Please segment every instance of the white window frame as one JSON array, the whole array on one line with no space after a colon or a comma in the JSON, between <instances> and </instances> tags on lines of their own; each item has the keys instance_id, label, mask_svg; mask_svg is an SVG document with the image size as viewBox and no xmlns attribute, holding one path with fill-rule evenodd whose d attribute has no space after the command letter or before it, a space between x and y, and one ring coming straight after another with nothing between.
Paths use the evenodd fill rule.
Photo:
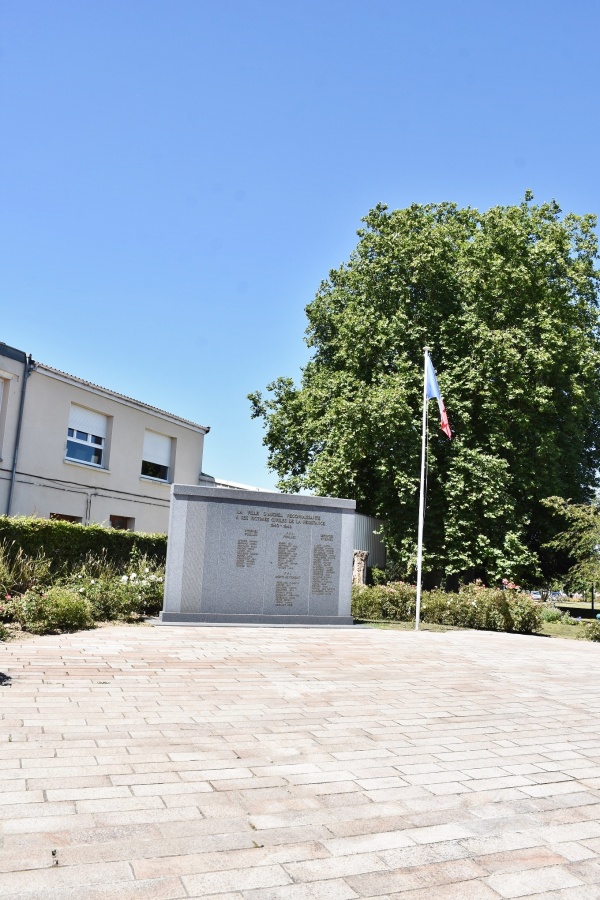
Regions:
<instances>
[{"instance_id":1,"label":"white window frame","mask_svg":"<svg viewBox=\"0 0 600 900\"><path fill-rule=\"evenodd\" d=\"M81 432L69 427L68 430L67 445L65 459L71 462L75 462L82 465L88 465L97 468L104 468L103 464L105 447L105 438L87 433ZM69 455L69 443L90 447L97 451L100 450L100 463L97 463ZM78 436L85 434L85 439Z\"/></svg>"}]
</instances>

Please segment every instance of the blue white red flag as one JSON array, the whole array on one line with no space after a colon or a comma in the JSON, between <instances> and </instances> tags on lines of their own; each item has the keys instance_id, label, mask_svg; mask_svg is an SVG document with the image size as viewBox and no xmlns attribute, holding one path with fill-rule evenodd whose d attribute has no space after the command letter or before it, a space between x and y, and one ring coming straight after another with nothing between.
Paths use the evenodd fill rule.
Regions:
<instances>
[{"instance_id":1,"label":"blue white red flag","mask_svg":"<svg viewBox=\"0 0 600 900\"><path fill-rule=\"evenodd\" d=\"M428 353L426 351L425 358L425 380L426 396L428 400L433 398L437 399L440 412L441 422L440 427L450 440L452 435L445 406L439 388L434 368Z\"/></svg>"}]
</instances>

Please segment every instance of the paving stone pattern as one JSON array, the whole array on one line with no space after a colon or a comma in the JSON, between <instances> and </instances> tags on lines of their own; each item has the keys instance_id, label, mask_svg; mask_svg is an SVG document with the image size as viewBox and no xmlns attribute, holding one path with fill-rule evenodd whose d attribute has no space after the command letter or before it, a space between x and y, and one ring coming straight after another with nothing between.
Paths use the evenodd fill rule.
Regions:
<instances>
[{"instance_id":1,"label":"paving stone pattern","mask_svg":"<svg viewBox=\"0 0 600 900\"><path fill-rule=\"evenodd\" d=\"M360 629L117 626L69 635L41 637L0 645L0 670L13 679L0 690L0 898L77 900L201 898L219 900L486 900L522 897L600 899L600 647L590 643L477 632L422 633Z\"/></svg>"}]
</instances>

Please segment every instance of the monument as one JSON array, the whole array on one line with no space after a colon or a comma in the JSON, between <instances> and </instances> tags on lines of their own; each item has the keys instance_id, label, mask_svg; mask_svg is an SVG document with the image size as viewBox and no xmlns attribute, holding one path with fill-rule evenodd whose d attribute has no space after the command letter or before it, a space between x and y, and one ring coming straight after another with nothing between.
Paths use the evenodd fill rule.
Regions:
<instances>
[{"instance_id":1,"label":"monument","mask_svg":"<svg viewBox=\"0 0 600 900\"><path fill-rule=\"evenodd\" d=\"M172 485L164 605L160 623L236 623L351 625L351 590L353 555L355 500L304 496L193 485Z\"/></svg>"}]
</instances>

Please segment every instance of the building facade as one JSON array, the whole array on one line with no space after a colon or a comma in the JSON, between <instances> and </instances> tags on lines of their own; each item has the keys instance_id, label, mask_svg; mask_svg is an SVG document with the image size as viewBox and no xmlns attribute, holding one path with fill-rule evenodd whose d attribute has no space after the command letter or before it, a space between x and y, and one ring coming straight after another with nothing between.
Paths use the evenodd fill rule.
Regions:
<instances>
[{"instance_id":1,"label":"building facade","mask_svg":"<svg viewBox=\"0 0 600 900\"><path fill-rule=\"evenodd\" d=\"M23 352L0 342L0 514L61 518L85 524L93 523L145 532L167 532L171 483L198 484L201 473L204 436L210 429L34 361Z\"/></svg>"}]
</instances>

